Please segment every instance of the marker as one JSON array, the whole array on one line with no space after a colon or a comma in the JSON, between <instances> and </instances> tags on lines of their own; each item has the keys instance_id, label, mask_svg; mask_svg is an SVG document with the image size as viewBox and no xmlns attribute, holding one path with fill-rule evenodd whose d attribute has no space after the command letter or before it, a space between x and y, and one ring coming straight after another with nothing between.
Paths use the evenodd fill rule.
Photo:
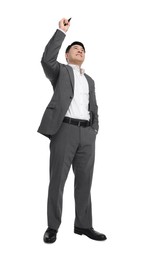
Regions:
<instances>
[{"instance_id":1,"label":"marker","mask_svg":"<svg viewBox=\"0 0 145 260\"><path fill-rule=\"evenodd\" d=\"M69 23L72 18L69 18L68 21ZM65 22L64 26L68 25L66 24Z\"/></svg>"}]
</instances>

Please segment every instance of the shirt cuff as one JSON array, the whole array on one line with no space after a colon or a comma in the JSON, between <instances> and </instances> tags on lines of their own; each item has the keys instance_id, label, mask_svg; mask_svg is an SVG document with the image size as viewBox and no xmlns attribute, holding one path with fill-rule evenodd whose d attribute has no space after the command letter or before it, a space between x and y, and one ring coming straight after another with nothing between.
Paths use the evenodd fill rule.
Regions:
<instances>
[{"instance_id":1,"label":"shirt cuff","mask_svg":"<svg viewBox=\"0 0 145 260\"><path fill-rule=\"evenodd\" d=\"M66 36L66 34L62 29L58 28L58 30L59 30L65 34Z\"/></svg>"}]
</instances>

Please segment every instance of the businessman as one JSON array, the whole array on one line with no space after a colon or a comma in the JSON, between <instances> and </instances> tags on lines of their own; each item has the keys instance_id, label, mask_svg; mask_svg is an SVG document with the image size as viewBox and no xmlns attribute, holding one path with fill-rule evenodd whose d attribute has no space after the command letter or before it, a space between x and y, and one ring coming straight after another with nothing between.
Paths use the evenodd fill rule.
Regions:
<instances>
[{"instance_id":1,"label":"businessman","mask_svg":"<svg viewBox=\"0 0 145 260\"><path fill-rule=\"evenodd\" d=\"M45 231L43 239L45 243L52 243L56 241L58 229L61 223L62 209L62 203L64 187L71 165L75 176L74 186L75 208L74 234L85 235L91 239L101 241L106 239L105 235L94 230L92 224L91 190L95 153L95 141L99 126L98 123L98 108L95 95L95 88L93 79L85 73L81 66L83 64L85 57L85 48L82 42L75 41L66 48L65 54L67 65L59 63L57 59L61 46L65 38L70 25L70 21L64 18L59 21L59 27L46 46L41 62L46 76L50 81L53 87L54 93L45 111L38 129L37 131L50 139L50 178L48 194L47 212L48 224L47 230Z\"/></svg>"}]
</instances>

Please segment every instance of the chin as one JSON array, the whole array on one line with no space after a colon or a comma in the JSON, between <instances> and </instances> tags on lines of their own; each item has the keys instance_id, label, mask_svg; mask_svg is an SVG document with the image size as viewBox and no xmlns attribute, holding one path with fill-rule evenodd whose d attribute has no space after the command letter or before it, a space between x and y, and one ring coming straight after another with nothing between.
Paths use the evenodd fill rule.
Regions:
<instances>
[{"instance_id":1,"label":"chin","mask_svg":"<svg viewBox=\"0 0 145 260\"><path fill-rule=\"evenodd\" d=\"M81 62L81 64L84 60L82 58L78 58L77 57L76 62Z\"/></svg>"}]
</instances>

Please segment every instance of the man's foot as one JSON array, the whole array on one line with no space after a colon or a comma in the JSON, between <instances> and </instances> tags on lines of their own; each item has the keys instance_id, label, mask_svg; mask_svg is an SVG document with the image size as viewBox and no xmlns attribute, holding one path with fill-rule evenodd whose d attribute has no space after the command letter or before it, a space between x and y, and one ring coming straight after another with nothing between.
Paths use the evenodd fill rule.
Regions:
<instances>
[{"instance_id":1,"label":"man's foot","mask_svg":"<svg viewBox=\"0 0 145 260\"><path fill-rule=\"evenodd\" d=\"M107 239L107 237L103 234L100 233L96 231L92 228L86 229L75 227L74 229L74 233L77 234L81 235L85 235L94 240L103 241Z\"/></svg>"},{"instance_id":2,"label":"man's foot","mask_svg":"<svg viewBox=\"0 0 145 260\"><path fill-rule=\"evenodd\" d=\"M57 235L57 230L52 229L48 227L44 234L43 241L46 243L54 243L56 241Z\"/></svg>"}]
</instances>

